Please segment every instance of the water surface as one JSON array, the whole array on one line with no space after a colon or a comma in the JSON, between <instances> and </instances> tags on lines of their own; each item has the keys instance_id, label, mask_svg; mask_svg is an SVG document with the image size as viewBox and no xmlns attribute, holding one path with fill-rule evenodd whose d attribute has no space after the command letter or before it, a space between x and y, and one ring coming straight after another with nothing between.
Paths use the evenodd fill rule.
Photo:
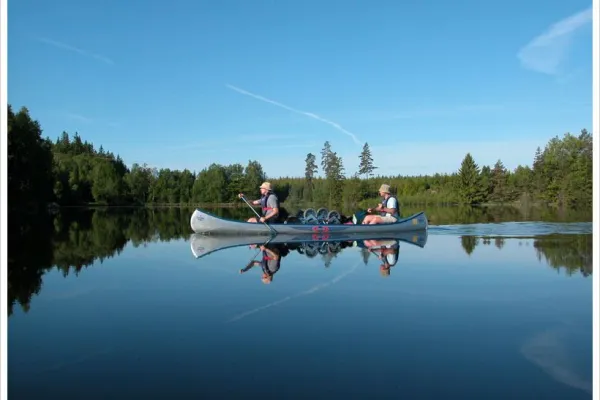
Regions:
<instances>
[{"instance_id":1,"label":"water surface","mask_svg":"<svg viewBox=\"0 0 600 400\"><path fill-rule=\"evenodd\" d=\"M251 261L261 259L261 249L242 241L240 246L218 250L219 243L189 233L189 212L173 209L151 211L66 213L47 223L21 227L20 234L10 238L9 293L9 393L12 398L123 398L127 396L194 398L309 398L404 398L427 399L454 396L461 398L495 398L591 399L592 395L592 230L591 223L554 221L451 221L432 227L428 233L405 235L392 242L378 238L331 243L268 243L266 247L280 257L279 269L267 280L259 265L240 273ZM198 248L216 250L196 259ZM381 246L387 247L387 257L377 258Z\"/></svg>"}]
</instances>

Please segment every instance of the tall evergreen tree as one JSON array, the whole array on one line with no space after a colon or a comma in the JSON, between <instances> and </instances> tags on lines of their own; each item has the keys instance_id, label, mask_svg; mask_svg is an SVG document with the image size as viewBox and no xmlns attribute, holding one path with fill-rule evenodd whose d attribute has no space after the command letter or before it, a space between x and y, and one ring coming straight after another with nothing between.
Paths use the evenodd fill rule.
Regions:
<instances>
[{"instance_id":1,"label":"tall evergreen tree","mask_svg":"<svg viewBox=\"0 0 600 400\"><path fill-rule=\"evenodd\" d=\"M493 168L491 172L491 191L490 195L492 201L499 202L506 198L507 192L507 171L500 159L498 159Z\"/></svg>"},{"instance_id":2,"label":"tall evergreen tree","mask_svg":"<svg viewBox=\"0 0 600 400\"><path fill-rule=\"evenodd\" d=\"M478 165L475 162L471 154L467 153L462 162L458 174L457 188L460 199L467 204L474 204L481 203L484 199L484 189L482 186L482 179Z\"/></svg>"},{"instance_id":3,"label":"tall evergreen tree","mask_svg":"<svg viewBox=\"0 0 600 400\"><path fill-rule=\"evenodd\" d=\"M369 146L367 142L366 142L363 147L362 151L359 157L360 160L358 172L358 175L363 175L368 178L373 172L373 171L378 168L374 166L371 151Z\"/></svg>"},{"instance_id":4,"label":"tall evergreen tree","mask_svg":"<svg viewBox=\"0 0 600 400\"><path fill-rule=\"evenodd\" d=\"M322 171L326 178L331 163L333 158L332 155L333 154L331 145L329 141L324 142L324 146L321 151L321 165Z\"/></svg>"},{"instance_id":5,"label":"tall evergreen tree","mask_svg":"<svg viewBox=\"0 0 600 400\"><path fill-rule=\"evenodd\" d=\"M313 201L314 179L316 174L318 170L316 163L316 157L313 153L308 153L305 162L306 162L305 173L304 198L309 201Z\"/></svg>"},{"instance_id":6,"label":"tall evergreen tree","mask_svg":"<svg viewBox=\"0 0 600 400\"><path fill-rule=\"evenodd\" d=\"M345 170L342 158L335 152L330 153L330 160L326 176L327 185L329 190L329 198L330 204L336 206L342 204L342 196L344 184L345 174L344 175Z\"/></svg>"},{"instance_id":7,"label":"tall evergreen tree","mask_svg":"<svg viewBox=\"0 0 600 400\"><path fill-rule=\"evenodd\" d=\"M316 157L313 153L308 153L306 158L305 161L306 165L305 170L305 179L309 180L313 180L318 170L318 166L316 164Z\"/></svg>"}]
</instances>

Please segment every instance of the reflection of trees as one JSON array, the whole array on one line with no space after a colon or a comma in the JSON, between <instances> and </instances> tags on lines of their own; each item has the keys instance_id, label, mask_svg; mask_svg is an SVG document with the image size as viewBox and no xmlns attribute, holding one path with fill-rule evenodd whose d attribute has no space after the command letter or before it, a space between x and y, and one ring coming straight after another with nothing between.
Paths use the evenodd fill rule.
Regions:
<instances>
[{"instance_id":1,"label":"reflection of trees","mask_svg":"<svg viewBox=\"0 0 600 400\"><path fill-rule=\"evenodd\" d=\"M547 263L551 267L559 270L563 268L568 276L572 275L578 271L584 276L588 276L592 274L593 270L593 260L592 235L565 235L558 237L551 237L535 240L533 245L536 251L536 255L540 261L543 257Z\"/></svg>"},{"instance_id":2,"label":"reflection of trees","mask_svg":"<svg viewBox=\"0 0 600 400\"><path fill-rule=\"evenodd\" d=\"M479 242L479 238L475 236L468 236L466 235L461 237L461 244L467 255L471 255L478 244Z\"/></svg>"},{"instance_id":3,"label":"reflection of trees","mask_svg":"<svg viewBox=\"0 0 600 400\"><path fill-rule=\"evenodd\" d=\"M114 208L91 208L61 209L57 215L44 214L33 216L25 214L13 214L9 221L8 234L8 314L12 315L13 306L17 302L27 311L32 296L38 293L41 288L43 274L56 266L65 277L71 273L78 274L83 268L91 265L97 260L101 261L119 254L129 242L135 247L154 242L187 239L191 233L189 219L194 207ZM247 207L214 209L210 211L221 217L241 220L246 219L251 212Z\"/></svg>"},{"instance_id":4,"label":"reflection of trees","mask_svg":"<svg viewBox=\"0 0 600 400\"><path fill-rule=\"evenodd\" d=\"M133 208L63 209L55 216L41 214L33 216L11 213L8 223L8 314L12 315L12 308L17 302L27 311L31 297L40 291L43 274L56 266L64 274L77 273L95 262L118 255L128 242L135 247L151 242L166 241L188 238L191 233L189 221L193 208L175 208ZM542 236L534 240L534 247L539 259L543 257L552 268L565 268L569 276L579 270L585 276L592 274L592 235ZM295 250L310 257L320 256L327 266L342 249L352 245L346 242L336 243L311 242L288 246L290 251ZM225 218L241 220L247 218L252 212L246 207L223 209L210 210L215 214ZM480 242L480 238L473 236L462 236L461 243L467 254L471 254ZM491 245L492 239L496 247L502 249L506 238L496 237L482 239L483 245ZM369 251L362 249L363 262L368 263Z\"/></svg>"},{"instance_id":5,"label":"reflection of trees","mask_svg":"<svg viewBox=\"0 0 600 400\"><path fill-rule=\"evenodd\" d=\"M76 274L83 268L93 264L97 260L103 260L120 253L129 241L136 247L147 242L166 241L188 237L190 233L189 220L191 210L180 208L140 208L134 209L65 209L55 216L45 215L37 215L33 217L22 215L11 217L8 234L8 315L12 314L14 304L18 303L27 311L32 296L38 293L41 287L43 274L56 266L65 276L72 272Z\"/></svg>"},{"instance_id":6,"label":"reflection of trees","mask_svg":"<svg viewBox=\"0 0 600 400\"><path fill-rule=\"evenodd\" d=\"M527 240L533 240L533 244L538 260L543 260L551 267L558 270L564 269L567 275L572 275L578 271L584 276L588 276L592 274L593 270L593 266L592 262L593 254L592 244L593 236L588 234L582 235L568 234L570 235L550 235L531 238L527 238ZM483 245L491 245L493 240L494 244L499 250L503 249L506 240L511 238L503 237L489 237L491 236L480 237L479 236L461 236L461 244L466 254L471 255L479 243Z\"/></svg>"},{"instance_id":7,"label":"reflection of trees","mask_svg":"<svg viewBox=\"0 0 600 400\"><path fill-rule=\"evenodd\" d=\"M8 256L7 281L8 303L8 315L12 315L12 307L15 302L20 303L26 312L28 309L31 296L38 293L41 287L43 274L51 264L53 256L52 242L48 240L53 234L52 221L50 217L38 216L18 216L10 215L8 221Z\"/></svg>"}]
</instances>

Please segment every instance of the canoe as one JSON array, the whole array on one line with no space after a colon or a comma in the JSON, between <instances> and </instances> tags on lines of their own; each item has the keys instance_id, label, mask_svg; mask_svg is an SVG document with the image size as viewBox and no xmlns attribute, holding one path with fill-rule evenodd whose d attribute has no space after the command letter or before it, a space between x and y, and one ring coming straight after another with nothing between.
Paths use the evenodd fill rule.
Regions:
<instances>
[{"instance_id":1,"label":"canoe","mask_svg":"<svg viewBox=\"0 0 600 400\"><path fill-rule=\"evenodd\" d=\"M428 229L428 221L424 212L420 212L405 218L400 219L394 223L369 225L356 224L315 224L289 223L274 223L267 226L263 223L251 223L244 221L238 221L219 217L197 208L192 214L190 221L192 232L197 233L227 235L248 235L253 234L257 235L302 234L362 233L375 234L380 234L400 232L408 232L424 230Z\"/></svg>"},{"instance_id":2,"label":"canoe","mask_svg":"<svg viewBox=\"0 0 600 400\"><path fill-rule=\"evenodd\" d=\"M278 234L270 239L260 238L253 234L249 235L218 235L192 234L190 237L190 245L192 253L195 258L200 258L215 252L231 248L253 245L261 245L267 242L270 244L284 244L319 243L323 244L345 242L358 242L366 240L394 240L424 248L428 237L428 230L420 230L411 232L398 232L385 234L375 235L369 232L357 233L341 233L308 235L304 234Z\"/></svg>"}]
</instances>

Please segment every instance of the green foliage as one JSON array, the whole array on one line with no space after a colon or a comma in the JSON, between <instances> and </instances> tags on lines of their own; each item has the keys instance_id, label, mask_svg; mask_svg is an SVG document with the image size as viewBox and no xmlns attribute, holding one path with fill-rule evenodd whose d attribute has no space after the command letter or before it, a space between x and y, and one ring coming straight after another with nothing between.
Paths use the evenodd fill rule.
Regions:
<instances>
[{"instance_id":1,"label":"green foliage","mask_svg":"<svg viewBox=\"0 0 600 400\"><path fill-rule=\"evenodd\" d=\"M461 164L461 166L458 172L457 187L459 197L464 204L475 204L483 202L485 200L488 189L489 181L489 168L486 168L485 171L480 171L471 154L467 153Z\"/></svg>"},{"instance_id":2,"label":"green foliage","mask_svg":"<svg viewBox=\"0 0 600 400\"><path fill-rule=\"evenodd\" d=\"M50 142L41 138L42 130L38 122L31 119L28 109L23 107L15 114L9 104L7 112L7 126L8 130L7 145L7 158L8 178L7 187L8 211L11 212L20 209L36 209L52 200L53 196L53 159Z\"/></svg>"},{"instance_id":3,"label":"green foliage","mask_svg":"<svg viewBox=\"0 0 600 400\"><path fill-rule=\"evenodd\" d=\"M135 164L129 169L119 156L82 140L78 133L71 136L65 131L54 141L42 138L40 125L30 117L25 107L16 114L8 106L8 188L9 208L15 210L35 210L53 201L61 205L83 205L95 203L112 205L123 204L149 205L154 204L179 204L210 205L235 203L243 207L236 196L241 191L251 198L258 198L258 188L263 181L269 180L282 201L289 205L307 205L340 207L351 210L373 206L376 201L377 189L384 182L390 184L403 207L410 204L432 204L543 203L567 207L592 208L592 135L583 129L579 135L565 134L562 139L557 136L535 152L532 166L519 166L513 171L507 170L500 159L492 166L479 166L470 153L466 154L456 173L412 176L373 176L374 162L368 143L364 144L360 157L360 166L356 174L347 177L343 161L329 141L325 142L320 154L321 177L316 174L319 170L316 156L311 152L306 155L304 176L268 178L258 160L250 160L245 164L220 165L214 163L199 171L161 169Z\"/></svg>"}]
</instances>

